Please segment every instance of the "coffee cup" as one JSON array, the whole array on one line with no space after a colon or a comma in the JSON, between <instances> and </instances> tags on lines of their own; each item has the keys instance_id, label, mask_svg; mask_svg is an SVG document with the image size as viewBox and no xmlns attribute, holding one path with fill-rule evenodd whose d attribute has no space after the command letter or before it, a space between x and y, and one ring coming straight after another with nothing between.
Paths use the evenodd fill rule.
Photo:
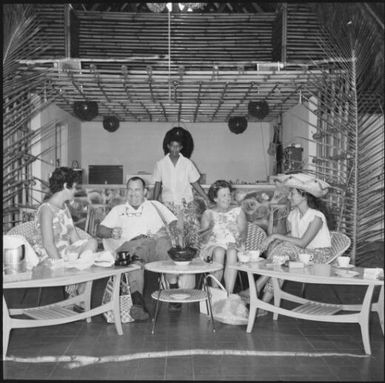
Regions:
<instances>
[{"instance_id":1,"label":"coffee cup","mask_svg":"<svg viewBox=\"0 0 385 383\"><path fill-rule=\"evenodd\" d=\"M337 258L338 265L341 267L347 267L349 265L350 261L350 257L346 256L341 256Z\"/></svg>"},{"instance_id":2,"label":"coffee cup","mask_svg":"<svg viewBox=\"0 0 385 383\"><path fill-rule=\"evenodd\" d=\"M117 254L116 260L115 261L115 265L120 266L126 266L130 264L131 260L131 255L129 251L119 251Z\"/></svg>"},{"instance_id":3,"label":"coffee cup","mask_svg":"<svg viewBox=\"0 0 385 383\"><path fill-rule=\"evenodd\" d=\"M300 253L298 257L299 257L300 262L301 262L306 265L310 263L312 259L312 255L308 253Z\"/></svg>"},{"instance_id":4,"label":"coffee cup","mask_svg":"<svg viewBox=\"0 0 385 383\"><path fill-rule=\"evenodd\" d=\"M249 252L238 252L238 254L237 254L239 262L244 263L246 263L250 261L250 259Z\"/></svg>"},{"instance_id":5,"label":"coffee cup","mask_svg":"<svg viewBox=\"0 0 385 383\"><path fill-rule=\"evenodd\" d=\"M260 254L261 251L259 250L251 250L249 251L250 257L250 261L253 262L257 262L259 260Z\"/></svg>"}]
</instances>

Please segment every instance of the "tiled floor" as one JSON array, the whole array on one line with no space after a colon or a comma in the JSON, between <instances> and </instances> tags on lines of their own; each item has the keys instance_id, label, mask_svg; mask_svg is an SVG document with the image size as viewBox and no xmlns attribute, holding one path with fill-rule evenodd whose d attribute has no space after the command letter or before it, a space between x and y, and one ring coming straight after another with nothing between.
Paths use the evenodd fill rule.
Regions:
<instances>
[{"instance_id":1,"label":"tiled floor","mask_svg":"<svg viewBox=\"0 0 385 383\"><path fill-rule=\"evenodd\" d=\"M334 381L384 381L384 339L377 315L372 313L370 324L371 356L365 356L361 339L360 327L356 324L339 324L304 321L280 316L277 321L272 321L272 314L257 319L252 333L246 333L245 326L233 326L216 323L217 331L213 333L210 323L205 316L199 314L197 304L184 305L180 313L169 313L164 303L157 324L155 334L151 335L151 321L123 324L124 336L118 336L113 325L105 322L102 316L94 317L90 325L84 321L58 326L12 330L7 357L30 358L50 356L59 357L51 362L44 361L40 363L7 361L3 363L3 379L96 380L231 380ZM313 298L328 301L336 299L328 287L321 291L317 285L311 285L306 293ZM362 295L362 289L341 288L337 292L352 303L357 303ZM101 357L96 363L71 368L69 358L77 356ZM50 289L44 291L43 303L49 303L60 297L60 290ZM94 303L100 298L104 283L99 281L96 285ZM28 293L24 304L36 301L36 291ZM10 292L8 299L20 302L21 292ZM252 351L255 355L233 355L240 351ZM149 308L154 308L147 292L146 297ZM298 289L299 286L287 284L287 289ZM233 350L232 354L225 356L223 350ZM180 355L171 355L176 351L180 351ZM150 282L149 291L154 287ZM329 356L324 353L336 353Z\"/></svg>"}]
</instances>

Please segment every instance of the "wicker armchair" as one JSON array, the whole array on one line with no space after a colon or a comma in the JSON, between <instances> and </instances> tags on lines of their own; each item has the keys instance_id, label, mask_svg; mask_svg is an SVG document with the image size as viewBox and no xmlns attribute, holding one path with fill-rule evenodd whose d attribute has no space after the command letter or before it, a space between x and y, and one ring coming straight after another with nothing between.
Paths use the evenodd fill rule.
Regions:
<instances>
[{"instance_id":1,"label":"wicker armchair","mask_svg":"<svg viewBox=\"0 0 385 383\"><path fill-rule=\"evenodd\" d=\"M351 242L350 238L346 235L340 232L334 231L330 231L331 237L331 244L332 254L331 258L327 261L327 264L331 264L335 262L338 257L345 253L348 248L350 247L351 243ZM301 296L304 297L305 295L305 291L306 285L302 284L301 292ZM340 302L341 301L333 287L332 286L332 290Z\"/></svg>"},{"instance_id":2,"label":"wicker armchair","mask_svg":"<svg viewBox=\"0 0 385 383\"><path fill-rule=\"evenodd\" d=\"M29 221L20 224L14 227L7 232L7 235L19 235L24 236L27 241L32 245L33 243L34 228L35 224L34 221ZM88 239L93 238L88 233L81 229L76 227L76 230L81 240L82 239ZM42 293L42 288L39 288L38 295L37 304L40 305ZM26 289L22 298L22 302L25 298L28 289ZM63 292L64 295L64 289Z\"/></svg>"},{"instance_id":3,"label":"wicker armchair","mask_svg":"<svg viewBox=\"0 0 385 383\"><path fill-rule=\"evenodd\" d=\"M245 250L256 250L260 249L260 245L267 237L267 235L265 231L256 223L252 222L248 222L247 227L247 233L246 237ZM244 291L244 283L243 283L241 271L238 271L237 276L239 283L240 289Z\"/></svg>"}]
</instances>

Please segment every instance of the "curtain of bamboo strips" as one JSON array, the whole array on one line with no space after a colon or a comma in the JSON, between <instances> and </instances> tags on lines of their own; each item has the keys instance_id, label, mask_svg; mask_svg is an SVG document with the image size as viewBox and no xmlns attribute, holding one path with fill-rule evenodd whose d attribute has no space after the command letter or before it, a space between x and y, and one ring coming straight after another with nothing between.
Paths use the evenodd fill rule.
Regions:
<instances>
[{"instance_id":1,"label":"curtain of bamboo strips","mask_svg":"<svg viewBox=\"0 0 385 383\"><path fill-rule=\"evenodd\" d=\"M48 105L52 100L49 95L40 93L39 89L44 89L46 80L45 73L29 73L21 70L18 60L25 57L34 58L48 49L49 45L40 34L41 27L34 11L33 6L21 4L8 4L3 7L5 23L4 27L3 74L3 171L3 232L7 231L20 220L20 208L32 206L31 191L35 183L31 170L31 165L36 159L30 156L31 148L38 132L31 132L30 121L33 116ZM33 97L31 92L36 93Z\"/></svg>"}]
</instances>

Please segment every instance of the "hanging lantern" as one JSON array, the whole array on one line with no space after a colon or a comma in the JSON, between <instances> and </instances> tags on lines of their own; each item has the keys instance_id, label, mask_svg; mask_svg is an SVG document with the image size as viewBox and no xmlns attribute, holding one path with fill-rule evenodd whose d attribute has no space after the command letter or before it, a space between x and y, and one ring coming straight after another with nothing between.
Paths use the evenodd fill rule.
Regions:
<instances>
[{"instance_id":1,"label":"hanging lantern","mask_svg":"<svg viewBox=\"0 0 385 383\"><path fill-rule=\"evenodd\" d=\"M81 120L90 121L98 115L98 106L97 102L93 101L75 101L73 107L74 112L76 116L80 118Z\"/></svg>"},{"instance_id":2,"label":"hanging lantern","mask_svg":"<svg viewBox=\"0 0 385 383\"><path fill-rule=\"evenodd\" d=\"M247 126L248 123L246 118L242 116L235 116L230 118L228 122L228 126L231 132L235 134L239 134L244 132L246 130Z\"/></svg>"},{"instance_id":3,"label":"hanging lantern","mask_svg":"<svg viewBox=\"0 0 385 383\"><path fill-rule=\"evenodd\" d=\"M118 118L114 116L105 116L103 120L103 128L109 132L115 132L119 127L119 125L120 123Z\"/></svg>"},{"instance_id":4,"label":"hanging lantern","mask_svg":"<svg viewBox=\"0 0 385 383\"><path fill-rule=\"evenodd\" d=\"M257 102L251 101L250 101L248 105L248 113L252 116L256 117L261 120L267 116L269 112L269 107L266 101Z\"/></svg>"}]
</instances>

